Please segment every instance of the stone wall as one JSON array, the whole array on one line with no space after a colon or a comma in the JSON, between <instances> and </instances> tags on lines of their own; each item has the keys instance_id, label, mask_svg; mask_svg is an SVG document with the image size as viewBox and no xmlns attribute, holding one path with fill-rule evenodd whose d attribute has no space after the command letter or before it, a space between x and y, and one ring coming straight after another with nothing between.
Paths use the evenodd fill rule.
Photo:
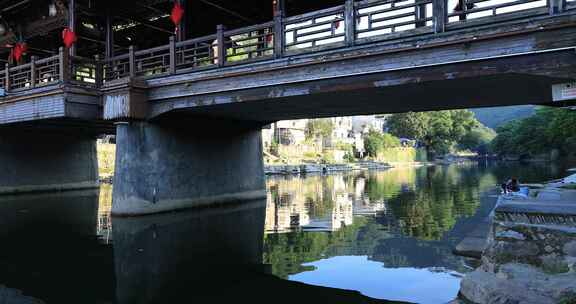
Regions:
<instances>
[{"instance_id":1,"label":"stone wall","mask_svg":"<svg viewBox=\"0 0 576 304\"><path fill-rule=\"evenodd\" d=\"M487 247L482 255L481 266L463 279L461 287L461 296L474 303L488 304L505 304L524 303L529 304L576 303L576 229L570 221L558 220L553 223L547 223L541 219L564 217L559 214L546 216L544 208L539 214L524 215L523 218L534 218L534 221L510 221L520 215L509 216L510 206L506 206L506 212L500 212L497 207L492 230L490 234Z\"/></svg>"}]
</instances>

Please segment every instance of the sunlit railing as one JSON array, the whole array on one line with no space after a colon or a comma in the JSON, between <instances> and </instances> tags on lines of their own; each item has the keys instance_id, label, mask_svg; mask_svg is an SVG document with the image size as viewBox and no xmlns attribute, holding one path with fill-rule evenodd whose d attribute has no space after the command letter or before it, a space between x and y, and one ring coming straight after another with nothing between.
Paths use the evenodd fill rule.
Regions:
<instances>
[{"instance_id":1,"label":"sunlit railing","mask_svg":"<svg viewBox=\"0 0 576 304\"><path fill-rule=\"evenodd\" d=\"M104 83L127 77L154 77L247 63L261 60L282 58L301 53L309 53L320 50L346 47L419 35L432 35L468 27L483 26L505 21L559 13L576 9L576 0L368 0L360 1L346 0L343 5L292 17L284 17L280 11L271 22L228 31L221 25L217 27L216 34L178 42L172 37L167 45L139 51L130 46L128 53L103 60L68 56L63 49L55 56L39 60L32 58L32 62L14 67L7 66L0 74L0 87L8 91L17 91L62 82L97 88Z\"/></svg>"},{"instance_id":2,"label":"sunlit railing","mask_svg":"<svg viewBox=\"0 0 576 304\"><path fill-rule=\"evenodd\" d=\"M526 12L530 14L533 9L544 8L548 7L547 0L464 0L459 3L455 4L461 8L461 9L448 14L448 19L449 23L476 19L480 19L488 17L504 15L512 13L519 13Z\"/></svg>"},{"instance_id":3,"label":"sunlit railing","mask_svg":"<svg viewBox=\"0 0 576 304\"><path fill-rule=\"evenodd\" d=\"M85 58L76 56L70 58L68 79L70 83L78 84L79 85L89 87L98 87L101 82L102 77L101 74L100 62L96 59Z\"/></svg>"}]
</instances>

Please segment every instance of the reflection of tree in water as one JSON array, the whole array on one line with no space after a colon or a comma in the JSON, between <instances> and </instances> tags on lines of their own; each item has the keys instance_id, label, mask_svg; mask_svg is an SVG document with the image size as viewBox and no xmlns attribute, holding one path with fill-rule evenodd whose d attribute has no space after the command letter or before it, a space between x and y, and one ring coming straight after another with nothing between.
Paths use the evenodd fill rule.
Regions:
<instances>
[{"instance_id":1,"label":"reflection of tree in water","mask_svg":"<svg viewBox=\"0 0 576 304\"><path fill-rule=\"evenodd\" d=\"M312 270L304 267L300 264L316 261L325 257L345 254L346 255L358 255L350 251L364 246L358 244L358 240L364 239L360 235L361 231L367 226L369 218L356 218L353 224L331 233L323 232L306 232L298 231L282 234L270 234L265 236L264 245L264 263L271 264L273 274L286 279L289 275L299 273L308 270ZM372 249L376 244L378 239L386 237L386 233L380 230L380 234L372 236L364 245L368 244L372 244ZM371 252L371 248L362 251Z\"/></svg>"},{"instance_id":2,"label":"reflection of tree in water","mask_svg":"<svg viewBox=\"0 0 576 304\"><path fill-rule=\"evenodd\" d=\"M432 241L422 241L417 239L393 237L391 233L385 229L373 218L355 217L354 224L331 233L321 232L294 232L283 234L274 234L266 235L264 242L264 262L272 265L272 273L282 278L286 278L290 275L315 269L303 264L334 256L367 256L370 260L382 262L386 268L408 267L424 268L435 267L444 267L452 270L463 271L458 258L451 254L452 245L446 242Z\"/></svg>"},{"instance_id":3,"label":"reflection of tree in water","mask_svg":"<svg viewBox=\"0 0 576 304\"><path fill-rule=\"evenodd\" d=\"M418 177L414 190L400 193L388 201L389 212L387 216L392 216L395 223L403 234L425 240L439 240L443 238L444 234L452 229L459 218L473 216L480 203L479 194L480 190L478 181L480 177L474 168L450 166L451 167L429 167L420 171L424 178ZM392 221L389 219L380 219L384 223Z\"/></svg>"},{"instance_id":4,"label":"reflection of tree in water","mask_svg":"<svg viewBox=\"0 0 576 304\"><path fill-rule=\"evenodd\" d=\"M416 183L416 174L417 170L412 168L402 168L400 169L393 169L381 172L374 172L367 174L366 187L366 193L371 201L384 201L394 197L403 192L409 191L413 190Z\"/></svg>"},{"instance_id":5,"label":"reflection of tree in water","mask_svg":"<svg viewBox=\"0 0 576 304\"><path fill-rule=\"evenodd\" d=\"M424 241L412 238L391 238L380 241L378 246L374 248L374 252L370 259L375 261L382 262L386 268L410 267L419 268L442 267L460 272L466 271L459 258L452 254L452 245L446 242L430 241Z\"/></svg>"},{"instance_id":6,"label":"reflection of tree in water","mask_svg":"<svg viewBox=\"0 0 576 304\"><path fill-rule=\"evenodd\" d=\"M303 179L297 178L268 181L273 201L292 200L289 204L293 209L301 199L310 218L320 218L331 214L338 196L346 192L356 199L355 206L378 203L386 203L386 213L371 217L355 216L352 224L333 232L305 232L299 231L282 234L269 234L265 236L264 249L264 262L272 265L274 274L284 278L303 271L313 270L301 264L334 256L351 255L363 255L372 260L382 262L385 267L414 267L419 268L440 267L463 272L461 260L452 254L451 250L458 240L489 212L492 201L484 197L484 204L480 209L480 193L493 189L505 174L526 174L528 179L540 173L540 180L554 177L555 168L544 170L545 166L530 169L506 166L506 172L499 169L477 165L443 167L403 168L377 172L354 173L341 176L314 176ZM283 193L291 193L284 199L280 198Z\"/></svg>"}]
</instances>

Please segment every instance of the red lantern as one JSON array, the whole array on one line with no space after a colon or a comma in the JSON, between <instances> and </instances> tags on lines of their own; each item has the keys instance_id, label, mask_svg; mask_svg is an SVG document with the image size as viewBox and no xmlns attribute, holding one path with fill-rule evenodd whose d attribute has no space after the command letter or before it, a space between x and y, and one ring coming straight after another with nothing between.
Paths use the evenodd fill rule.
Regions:
<instances>
[{"instance_id":1,"label":"red lantern","mask_svg":"<svg viewBox=\"0 0 576 304\"><path fill-rule=\"evenodd\" d=\"M22 42L17 42L12 49L11 54L11 55L14 59L16 62L20 62L21 59L24 54L27 50L27 46L26 43Z\"/></svg>"},{"instance_id":2,"label":"red lantern","mask_svg":"<svg viewBox=\"0 0 576 304\"><path fill-rule=\"evenodd\" d=\"M64 44L67 47L65 48L69 48L76 42L77 38L76 35L70 28L66 27L63 31L62 33L62 37Z\"/></svg>"},{"instance_id":3,"label":"red lantern","mask_svg":"<svg viewBox=\"0 0 576 304\"><path fill-rule=\"evenodd\" d=\"M177 30L178 27L181 21L184 14L184 11L182 7L179 2L175 2L174 6L172 10L170 18L175 25Z\"/></svg>"}]
</instances>

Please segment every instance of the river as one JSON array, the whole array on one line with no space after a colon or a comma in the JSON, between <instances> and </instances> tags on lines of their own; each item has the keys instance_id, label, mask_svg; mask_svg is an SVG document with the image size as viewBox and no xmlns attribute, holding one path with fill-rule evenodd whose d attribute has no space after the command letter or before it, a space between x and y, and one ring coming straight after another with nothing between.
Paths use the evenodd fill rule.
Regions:
<instances>
[{"instance_id":1,"label":"river","mask_svg":"<svg viewBox=\"0 0 576 304\"><path fill-rule=\"evenodd\" d=\"M335 303L372 303L372 298L417 303L445 303L457 297L461 276L471 269L466 259L452 255L453 247L486 218L495 203L498 183L513 176L524 182L539 182L566 176L569 164L474 163L461 165L399 168L382 171L351 172L327 175L271 177L267 180L268 197L266 201L246 203L231 207L196 210L137 218L110 218L111 186L104 186L98 191L89 191L4 197L0 198L0 294L0 303L173 303L174 299L183 295L197 303L229 303L229 299L253 299L255 303L273 297L279 302L309 302L330 299Z\"/></svg>"}]
</instances>

